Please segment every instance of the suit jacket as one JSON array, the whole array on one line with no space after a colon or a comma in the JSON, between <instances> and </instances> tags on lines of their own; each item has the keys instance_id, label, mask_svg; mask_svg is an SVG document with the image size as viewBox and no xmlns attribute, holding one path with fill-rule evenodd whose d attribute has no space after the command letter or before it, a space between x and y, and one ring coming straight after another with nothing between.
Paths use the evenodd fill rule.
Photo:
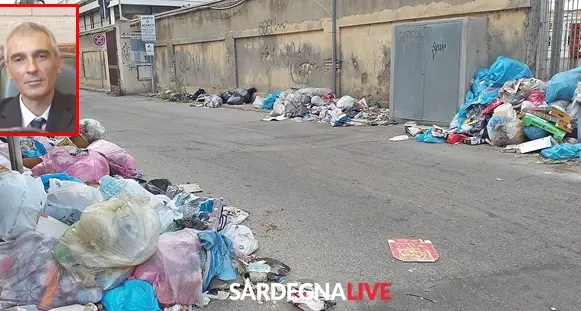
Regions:
<instances>
[{"instance_id":1,"label":"suit jacket","mask_svg":"<svg viewBox=\"0 0 581 311\"><path fill-rule=\"evenodd\" d=\"M55 90L54 95L45 130L47 132L75 132L77 124L76 115L76 99L75 95L69 94L63 94ZM22 127L22 115L20 107L19 95L14 97L10 97L0 100L0 129L12 128L13 127Z\"/></svg>"}]
</instances>

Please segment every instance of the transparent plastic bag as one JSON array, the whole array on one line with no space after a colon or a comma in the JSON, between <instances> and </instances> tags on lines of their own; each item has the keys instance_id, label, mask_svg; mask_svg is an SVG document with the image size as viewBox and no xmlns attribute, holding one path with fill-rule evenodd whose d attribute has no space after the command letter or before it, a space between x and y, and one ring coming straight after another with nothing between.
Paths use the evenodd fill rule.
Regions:
<instances>
[{"instance_id":1,"label":"transparent plastic bag","mask_svg":"<svg viewBox=\"0 0 581 311\"><path fill-rule=\"evenodd\" d=\"M496 146L500 147L504 147L508 145L513 145L520 144L527 141L527 137L523 129L521 120L517 118L500 116L493 116L489 121L487 127L488 135L492 143Z\"/></svg>"},{"instance_id":2,"label":"transparent plastic bag","mask_svg":"<svg viewBox=\"0 0 581 311\"><path fill-rule=\"evenodd\" d=\"M137 197L125 197L121 199L113 199L92 205L84 210L79 221L69 228L59 240L53 251L56 260L72 274L78 282L86 286L97 286L104 290L114 287L127 278L133 270L133 267L146 261L156 251L160 228L160 220L158 214L149 197L141 196Z\"/></svg>"},{"instance_id":3,"label":"transparent plastic bag","mask_svg":"<svg viewBox=\"0 0 581 311\"><path fill-rule=\"evenodd\" d=\"M124 149L113 143L102 139L100 139L90 144L87 149L96 151L100 153L105 156L109 163L110 169L112 175L119 175L123 177L134 177L136 174L136 170L135 159L128 153Z\"/></svg>"},{"instance_id":4,"label":"transparent plastic bag","mask_svg":"<svg viewBox=\"0 0 581 311\"><path fill-rule=\"evenodd\" d=\"M67 147L59 147L52 150L42 158L42 162L32 169L33 176L39 176L54 173L64 173L77 178L83 182L96 184L102 177L110 174L110 168L108 160L104 156L93 150L76 150L71 154L72 149Z\"/></svg>"},{"instance_id":5,"label":"transparent plastic bag","mask_svg":"<svg viewBox=\"0 0 581 311\"><path fill-rule=\"evenodd\" d=\"M159 302L164 305L171 305L175 304L190 305L196 304L202 292L203 279L199 254L202 245L198 237L198 231L186 228L180 231L164 233L159 237L158 248L154 255L150 257L147 261L137 267L131 278L143 280L153 285Z\"/></svg>"},{"instance_id":6,"label":"transparent plastic bag","mask_svg":"<svg viewBox=\"0 0 581 311\"><path fill-rule=\"evenodd\" d=\"M99 121L92 119L80 119L80 136L84 139L90 144L95 141L105 138L105 128Z\"/></svg>"},{"instance_id":7,"label":"transparent plastic bag","mask_svg":"<svg viewBox=\"0 0 581 311\"><path fill-rule=\"evenodd\" d=\"M36 305L39 310L48 310L73 304L98 303L102 297L102 291L98 288L84 288L81 284L77 283L69 273L55 261L51 252L57 240L36 231L29 231L20 235L13 241L0 243L0 310L17 306L30 305Z\"/></svg>"},{"instance_id":8,"label":"transparent plastic bag","mask_svg":"<svg viewBox=\"0 0 581 311\"><path fill-rule=\"evenodd\" d=\"M105 200L99 189L84 184L71 181L61 181L57 179L49 179L49 188L47 192L47 200L45 208L45 213L50 216L68 225L72 225L79 220L82 213L86 208L94 204Z\"/></svg>"},{"instance_id":9,"label":"transparent plastic bag","mask_svg":"<svg viewBox=\"0 0 581 311\"><path fill-rule=\"evenodd\" d=\"M122 198L128 196L133 196L148 197L150 200L150 204L158 213L160 220L160 234L165 231L174 219L180 219L182 216L177 210L173 201L171 201L166 195L154 195L136 181L132 179L114 178L110 176L106 176L101 179L99 189L106 200L113 198ZM168 220L172 217L171 221Z\"/></svg>"},{"instance_id":10,"label":"transparent plastic bag","mask_svg":"<svg viewBox=\"0 0 581 311\"><path fill-rule=\"evenodd\" d=\"M47 195L44 189L44 186L40 178L36 178L13 171L0 172L0 239L7 240L12 239L24 232L34 230L42 212L47 199Z\"/></svg>"},{"instance_id":11,"label":"transparent plastic bag","mask_svg":"<svg viewBox=\"0 0 581 311\"><path fill-rule=\"evenodd\" d=\"M256 96L254 103L253 102L253 107L257 108L258 109L263 109L264 107L265 102L264 98L260 97L261 96Z\"/></svg>"}]
</instances>

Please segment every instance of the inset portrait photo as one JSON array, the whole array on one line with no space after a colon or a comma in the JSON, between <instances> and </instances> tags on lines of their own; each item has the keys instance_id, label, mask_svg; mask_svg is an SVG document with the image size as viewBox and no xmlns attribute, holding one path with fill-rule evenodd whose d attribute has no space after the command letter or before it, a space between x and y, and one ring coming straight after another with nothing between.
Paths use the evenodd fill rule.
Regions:
<instances>
[{"instance_id":1,"label":"inset portrait photo","mask_svg":"<svg viewBox=\"0 0 581 311\"><path fill-rule=\"evenodd\" d=\"M18 4L8 5L0 4L0 136L76 136L79 132L79 120L78 45L78 5L37 4L33 5Z\"/></svg>"}]
</instances>

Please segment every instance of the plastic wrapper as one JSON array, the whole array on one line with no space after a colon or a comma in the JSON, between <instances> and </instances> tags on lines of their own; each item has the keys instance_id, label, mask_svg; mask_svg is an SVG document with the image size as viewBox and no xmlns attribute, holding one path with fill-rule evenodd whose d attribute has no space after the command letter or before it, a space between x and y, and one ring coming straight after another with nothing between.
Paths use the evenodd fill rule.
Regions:
<instances>
[{"instance_id":1,"label":"plastic wrapper","mask_svg":"<svg viewBox=\"0 0 581 311\"><path fill-rule=\"evenodd\" d=\"M0 310L17 306L36 305L38 309L43 311L74 304L98 303L102 297L102 291L97 288L85 288L75 281L69 273L54 260L51 251L57 240L35 231L28 231L18 236L16 240L0 243Z\"/></svg>"},{"instance_id":2,"label":"plastic wrapper","mask_svg":"<svg viewBox=\"0 0 581 311\"><path fill-rule=\"evenodd\" d=\"M253 106L255 108L259 109L263 109L264 107L264 98L257 96L254 101Z\"/></svg>"},{"instance_id":3,"label":"plastic wrapper","mask_svg":"<svg viewBox=\"0 0 581 311\"><path fill-rule=\"evenodd\" d=\"M581 144L574 144L564 143L559 145L555 145L549 148L545 149L541 151L541 155L546 158L553 160L567 160L579 158L581 157Z\"/></svg>"},{"instance_id":4,"label":"plastic wrapper","mask_svg":"<svg viewBox=\"0 0 581 311\"><path fill-rule=\"evenodd\" d=\"M175 304L192 305L197 303L199 297L202 293L203 279L199 254L202 245L198 238L198 231L191 229L184 229L177 232L170 232L162 234L159 239L158 248L154 255L145 262L137 267L131 278L143 280L153 285L159 302L164 305L171 305Z\"/></svg>"},{"instance_id":5,"label":"plastic wrapper","mask_svg":"<svg viewBox=\"0 0 581 311\"><path fill-rule=\"evenodd\" d=\"M105 156L109 163L110 170L112 175L118 175L124 177L134 177L136 174L136 170L135 159L128 153L124 149L113 143L102 139L93 142L86 148L100 153Z\"/></svg>"},{"instance_id":6,"label":"plastic wrapper","mask_svg":"<svg viewBox=\"0 0 581 311\"><path fill-rule=\"evenodd\" d=\"M80 119L80 136L88 142L89 144L100 139L104 139L105 135L105 128L99 121L92 119Z\"/></svg>"},{"instance_id":7,"label":"plastic wrapper","mask_svg":"<svg viewBox=\"0 0 581 311\"><path fill-rule=\"evenodd\" d=\"M38 140L31 137L25 137L20 140L21 151L24 158L37 158L42 156L46 154L47 150L45 146Z\"/></svg>"},{"instance_id":8,"label":"plastic wrapper","mask_svg":"<svg viewBox=\"0 0 581 311\"><path fill-rule=\"evenodd\" d=\"M492 143L496 146L500 147L504 147L508 145L515 145L520 144L527 141L527 138L523 129L521 120L517 118L511 117L497 116L493 116L489 121L487 127L488 135Z\"/></svg>"},{"instance_id":9,"label":"plastic wrapper","mask_svg":"<svg viewBox=\"0 0 581 311\"><path fill-rule=\"evenodd\" d=\"M131 280L123 283L122 285L107 292L104 297L102 303L107 311L161 311L158 300L156 298L154 290L150 284L144 281L138 280Z\"/></svg>"},{"instance_id":10,"label":"plastic wrapper","mask_svg":"<svg viewBox=\"0 0 581 311\"><path fill-rule=\"evenodd\" d=\"M49 188L47 192L47 200L45 208L45 213L50 216L70 226L80 219L82 213L87 207L104 200L102 193L96 188L80 183L69 181L62 181L55 179L49 179Z\"/></svg>"},{"instance_id":11,"label":"plastic wrapper","mask_svg":"<svg viewBox=\"0 0 581 311\"><path fill-rule=\"evenodd\" d=\"M149 197L143 196L114 199L92 205L84 210L79 221L69 228L59 240L53 251L56 260L63 266L83 285L92 287L97 286L105 290L114 287L127 278L135 266L144 262L156 251L160 230L160 220L158 214Z\"/></svg>"},{"instance_id":12,"label":"plastic wrapper","mask_svg":"<svg viewBox=\"0 0 581 311\"><path fill-rule=\"evenodd\" d=\"M42 212L47 198L43 183L40 178L36 178L13 171L0 172L0 239L7 240L12 239L24 232L34 230Z\"/></svg>"},{"instance_id":13,"label":"plastic wrapper","mask_svg":"<svg viewBox=\"0 0 581 311\"><path fill-rule=\"evenodd\" d=\"M110 168L108 160L104 156L97 152L92 150L76 150L72 153L73 148L65 147L59 147L52 150L42 158L42 162L34 167L32 170L33 175L38 176L54 173L64 173L77 178L83 182L96 184L102 177L110 174Z\"/></svg>"}]
</instances>

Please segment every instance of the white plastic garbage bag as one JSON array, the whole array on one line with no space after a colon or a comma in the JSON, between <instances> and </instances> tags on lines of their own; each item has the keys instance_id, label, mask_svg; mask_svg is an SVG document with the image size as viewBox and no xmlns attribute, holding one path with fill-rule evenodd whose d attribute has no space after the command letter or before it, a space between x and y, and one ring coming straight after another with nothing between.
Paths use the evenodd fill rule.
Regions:
<instances>
[{"instance_id":1,"label":"white plastic garbage bag","mask_svg":"<svg viewBox=\"0 0 581 311\"><path fill-rule=\"evenodd\" d=\"M99 189L81 183L63 180L53 179L49 179L49 188L47 191L47 199L45 207L45 213L50 216L66 224L71 225L80 219L82 213L88 206L105 200Z\"/></svg>"},{"instance_id":2,"label":"white plastic garbage bag","mask_svg":"<svg viewBox=\"0 0 581 311\"><path fill-rule=\"evenodd\" d=\"M150 203L158 213L161 222L160 233L163 233L173 221L175 219L181 219L183 216L176 207L174 202L165 195L155 195L149 192L136 181L132 179L114 178L110 176L106 176L101 179L99 189L106 200L113 198L122 198L126 196L142 196L150 198Z\"/></svg>"},{"instance_id":3,"label":"white plastic garbage bag","mask_svg":"<svg viewBox=\"0 0 581 311\"><path fill-rule=\"evenodd\" d=\"M144 262L156 251L160 229L160 222L158 214L149 197L141 196L134 197L128 196L121 199L113 199L92 205L84 210L79 221L69 228L59 240L53 251L54 258L73 275L77 281L86 286L97 286L104 290L117 286L127 278L133 270L133 267Z\"/></svg>"},{"instance_id":4,"label":"white plastic garbage bag","mask_svg":"<svg viewBox=\"0 0 581 311\"><path fill-rule=\"evenodd\" d=\"M227 236L233 241L234 247L247 256L251 255L258 250L258 242L254 235L252 231L249 227L242 225L232 225L224 230L223 234Z\"/></svg>"},{"instance_id":5,"label":"white plastic garbage bag","mask_svg":"<svg viewBox=\"0 0 581 311\"><path fill-rule=\"evenodd\" d=\"M255 100L253 104L254 107L258 109L263 109L264 107L264 98L260 97L261 96L256 96Z\"/></svg>"},{"instance_id":6,"label":"white plastic garbage bag","mask_svg":"<svg viewBox=\"0 0 581 311\"><path fill-rule=\"evenodd\" d=\"M0 239L9 240L14 238L23 232L35 230L36 226L46 202L47 196L41 179L21 174L15 171L3 171L0 168Z\"/></svg>"},{"instance_id":7,"label":"white plastic garbage bag","mask_svg":"<svg viewBox=\"0 0 581 311\"><path fill-rule=\"evenodd\" d=\"M336 106L341 109L350 108L354 106L354 104L358 102L356 99L350 96L346 95L346 96L341 97L337 102Z\"/></svg>"}]
</instances>

